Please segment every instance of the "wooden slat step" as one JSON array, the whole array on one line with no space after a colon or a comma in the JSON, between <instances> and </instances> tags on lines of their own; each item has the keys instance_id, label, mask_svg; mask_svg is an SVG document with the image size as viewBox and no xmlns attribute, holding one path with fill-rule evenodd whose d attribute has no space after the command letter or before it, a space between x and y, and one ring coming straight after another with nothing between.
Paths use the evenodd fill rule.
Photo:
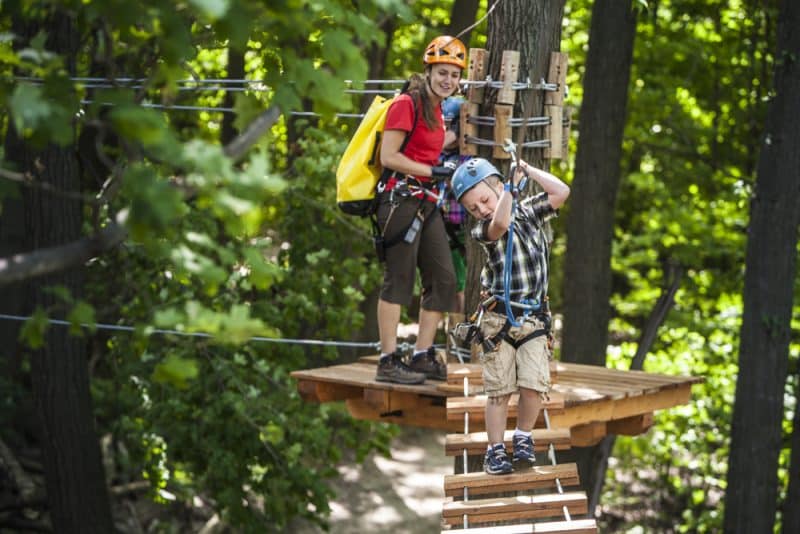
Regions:
<instances>
[{"instance_id":1,"label":"wooden slat step","mask_svg":"<svg viewBox=\"0 0 800 534\"><path fill-rule=\"evenodd\" d=\"M486 431L467 434L447 434L445 445L445 455L453 456L462 454L466 447L468 455L484 454L488 445L488 439ZM556 450L566 450L570 448L570 429L533 429L534 448L536 452L545 452L551 442ZM503 436L507 451L512 451L512 444L513 430L507 430Z\"/></svg>"},{"instance_id":2,"label":"wooden slat step","mask_svg":"<svg viewBox=\"0 0 800 534\"><path fill-rule=\"evenodd\" d=\"M462 420L465 412L470 413L470 421L484 421L485 409L487 398L485 395L479 395L467 397L447 397L447 420ZM549 395L550 399L542 407L547 408L550 415L556 415L564 412L564 395L557 392L551 392ZM508 418L515 418L517 414L519 394L512 394L508 406Z\"/></svg>"},{"instance_id":3,"label":"wooden slat step","mask_svg":"<svg viewBox=\"0 0 800 534\"><path fill-rule=\"evenodd\" d=\"M595 519L579 519L581 520L550 522L546 522L534 524L527 524L500 526L495 526L473 529L464 529L448 530L442 531L442 534L598 534L597 525Z\"/></svg>"},{"instance_id":4,"label":"wooden slat step","mask_svg":"<svg viewBox=\"0 0 800 534\"><path fill-rule=\"evenodd\" d=\"M444 490L446 496L461 496L465 487L469 490L469 495L476 495L555 487L555 479L559 479L563 486L578 486L579 482L577 467L575 463L566 463L554 465L535 466L525 470L505 475L490 475L483 472L476 472L454 475L445 475L444 480Z\"/></svg>"},{"instance_id":5,"label":"wooden slat step","mask_svg":"<svg viewBox=\"0 0 800 534\"><path fill-rule=\"evenodd\" d=\"M564 517L564 506L569 512L570 516L586 514L588 506L586 493L582 492L570 492L562 494L545 494L465 501L454 501L445 503L443 510L443 516L445 523L453 525L463 524L463 515L467 515L470 524L527 519L550 518L559 516Z\"/></svg>"}]
</instances>

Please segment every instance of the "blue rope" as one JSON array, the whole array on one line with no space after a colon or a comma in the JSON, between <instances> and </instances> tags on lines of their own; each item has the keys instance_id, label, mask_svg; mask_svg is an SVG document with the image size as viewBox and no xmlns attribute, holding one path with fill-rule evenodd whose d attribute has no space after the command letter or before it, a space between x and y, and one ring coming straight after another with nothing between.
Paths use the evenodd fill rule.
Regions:
<instances>
[{"instance_id":1,"label":"blue rope","mask_svg":"<svg viewBox=\"0 0 800 534\"><path fill-rule=\"evenodd\" d=\"M521 323L516 321L511 307L510 292L513 251L514 222L517 205L517 200L515 194L513 197L506 249L506 255L505 259L503 280L504 286L504 301L506 312L506 316L511 325L517 327L521 326Z\"/></svg>"}]
</instances>

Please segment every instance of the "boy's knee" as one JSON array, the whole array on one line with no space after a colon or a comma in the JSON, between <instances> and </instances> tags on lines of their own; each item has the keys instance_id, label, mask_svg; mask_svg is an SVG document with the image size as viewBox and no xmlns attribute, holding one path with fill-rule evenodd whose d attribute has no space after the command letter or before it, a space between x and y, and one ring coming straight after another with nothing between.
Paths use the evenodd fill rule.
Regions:
<instances>
[{"instance_id":1,"label":"boy's knee","mask_svg":"<svg viewBox=\"0 0 800 534\"><path fill-rule=\"evenodd\" d=\"M489 397L487 401L488 404L496 406L507 404L510 398L510 394L504 394L504 395Z\"/></svg>"}]
</instances>

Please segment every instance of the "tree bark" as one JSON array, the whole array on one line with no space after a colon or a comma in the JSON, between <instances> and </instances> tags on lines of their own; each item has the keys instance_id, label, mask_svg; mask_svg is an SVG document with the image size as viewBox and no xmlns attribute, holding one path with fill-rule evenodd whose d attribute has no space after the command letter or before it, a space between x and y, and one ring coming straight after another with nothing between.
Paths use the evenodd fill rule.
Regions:
<instances>
[{"instance_id":1,"label":"tree bark","mask_svg":"<svg viewBox=\"0 0 800 534\"><path fill-rule=\"evenodd\" d=\"M613 237L615 204L621 171L622 139L625 124L630 73L636 28L636 14L630 1L596 0L593 8L584 81L584 94L579 116L579 141L566 223L567 247L564 265L564 322L560 360L565 361L604 366L606 359L611 287L611 246ZM590 515L598 502L604 481L607 462L614 442L613 438L607 438L594 447L574 448L564 457L577 462L582 486L588 491Z\"/></svg>"},{"instance_id":2,"label":"tree bark","mask_svg":"<svg viewBox=\"0 0 800 534\"><path fill-rule=\"evenodd\" d=\"M549 0L538 2L530 2L523 0L507 0L498 4L488 19L487 46L489 53L488 72L494 80L499 79L503 50L515 50L520 52L519 74L521 82L530 77L531 81L547 78L551 52L560 51L561 29L565 0ZM480 298L480 272L484 263L482 249L471 239L467 239L467 281L465 293L466 310L475 310ZM513 117L544 116L544 92L536 90L517 92ZM544 161L540 149L522 149L519 155L533 166L543 167ZM487 90L481 110L482 115L493 116L496 99L496 90ZM480 128L480 138L493 139L492 128ZM529 141L535 138L529 129L523 141ZM489 158L488 151L481 149L481 156ZM515 143L519 140L518 132L514 132Z\"/></svg>"},{"instance_id":3,"label":"tree bark","mask_svg":"<svg viewBox=\"0 0 800 534\"><path fill-rule=\"evenodd\" d=\"M228 50L227 75L227 80L237 80L244 79L245 75L245 50L237 48L229 45ZM237 133L234 126L235 114L231 113L224 113L221 127L220 138L221 145L227 145L236 137ZM224 107L234 108L235 100L235 93L232 91L226 91L223 106Z\"/></svg>"},{"instance_id":4,"label":"tree bark","mask_svg":"<svg viewBox=\"0 0 800 534\"><path fill-rule=\"evenodd\" d=\"M616 197L621 174L622 138L625 124L631 61L636 27L636 14L629 1L597 0L593 8L584 83L584 94L579 117L579 141L566 223L567 245L564 267L564 322L561 361L605 366L610 311L611 277L610 261Z\"/></svg>"},{"instance_id":5,"label":"tree bark","mask_svg":"<svg viewBox=\"0 0 800 534\"><path fill-rule=\"evenodd\" d=\"M787 478L789 480L787 492L782 511L782 534L792 534L800 532L800 509L797 505L800 500L800 410L794 409L793 428L790 442L791 450L791 455ZM800 368L796 370L795 385L795 400L800 399Z\"/></svg>"},{"instance_id":6,"label":"tree bark","mask_svg":"<svg viewBox=\"0 0 800 534\"><path fill-rule=\"evenodd\" d=\"M779 16L777 48L775 56L774 96L769 105L757 168L756 184L750 207L743 300L744 306L740 338L739 369L734 406L725 509L724 528L725 533L772 532L776 515L778 455L781 449L784 390L787 375L791 319L796 271L798 231L800 224L800 134L795 123L800 113L800 66L797 62L800 58L800 4L792 0L783 0Z\"/></svg>"},{"instance_id":7,"label":"tree bark","mask_svg":"<svg viewBox=\"0 0 800 534\"><path fill-rule=\"evenodd\" d=\"M445 31L447 35L456 36L466 28L475 23L480 2L479 0L454 0L451 10L450 22ZM459 36L462 41L468 48L471 35L471 30Z\"/></svg>"},{"instance_id":8,"label":"tree bark","mask_svg":"<svg viewBox=\"0 0 800 534\"><path fill-rule=\"evenodd\" d=\"M45 482L53 529L60 533L103 533L114 532L98 441L95 432L84 339L69 336L66 329L60 328L48 332L43 347L30 353L34 404L38 418L41 445L45 470ZM82 236L83 208L81 200L71 198L58 198L39 190L23 190L22 207L24 214L24 250L34 250L76 241ZM81 191L79 167L74 146L60 147L50 145L37 151L28 147L9 123L5 149L6 157L15 163L18 169L38 175L38 179L63 191ZM51 276L28 280L25 301L15 304L28 314L35 306L48 307L62 305L45 288L57 285L65 286L75 296L80 296L84 278L84 268L79 266ZM73 73L78 42L72 19L65 13L51 13L51 18L40 23L49 31L46 48L67 57L65 66ZM14 30L17 35L34 36L36 28L15 18Z\"/></svg>"}]
</instances>

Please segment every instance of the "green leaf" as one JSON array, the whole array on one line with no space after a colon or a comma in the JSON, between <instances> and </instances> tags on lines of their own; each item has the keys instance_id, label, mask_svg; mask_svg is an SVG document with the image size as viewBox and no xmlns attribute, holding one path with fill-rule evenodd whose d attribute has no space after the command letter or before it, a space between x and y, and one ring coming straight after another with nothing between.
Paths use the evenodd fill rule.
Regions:
<instances>
[{"instance_id":1,"label":"green leaf","mask_svg":"<svg viewBox=\"0 0 800 534\"><path fill-rule=\"evenodd\" d=\"M152 374L152 379L157 382L169 384L179 389L187 389L189 380L194 380L198 375L198 366L195 359L185 358L174 354L170 354L161 362L157 364Z\"/></svg>"},{"instance_id":2,"label":"green leaf","mask_svg":"<svg viewBox=\"0 0 800 534\"><path fill-rule=\"evenodd\" d=\"M53 106L45 99L42 88L36 85L21 83L14 90L10 99L9 105L16 130L26 137L30 136L39 126L47 121L53 113Z\"/></svg>"},{"instance_id":3,"label":"green leaf","mask_svg":"<svg viewBox=\"0 0 800 534\"><path fill-rule=\"evenodd\" d=\"M96 332L95 308L83 300L79 300L67 315L67 319L70 323L69 331L71 335L82 336L84 325L92 332Z\"/></svg>"},{"instance_id":4,"label":"green leaf","mask_svg":"<svg viewBox=\"0 0 800 534\"><path fill-rule=\"evenodd\" d=\"M38 307L30 318L24 323L20 331L19 338L24 344L33 349L40 349L44 344L44 336L49 326L48 317L44 310Z\"/></svg>"}]
</instances>

